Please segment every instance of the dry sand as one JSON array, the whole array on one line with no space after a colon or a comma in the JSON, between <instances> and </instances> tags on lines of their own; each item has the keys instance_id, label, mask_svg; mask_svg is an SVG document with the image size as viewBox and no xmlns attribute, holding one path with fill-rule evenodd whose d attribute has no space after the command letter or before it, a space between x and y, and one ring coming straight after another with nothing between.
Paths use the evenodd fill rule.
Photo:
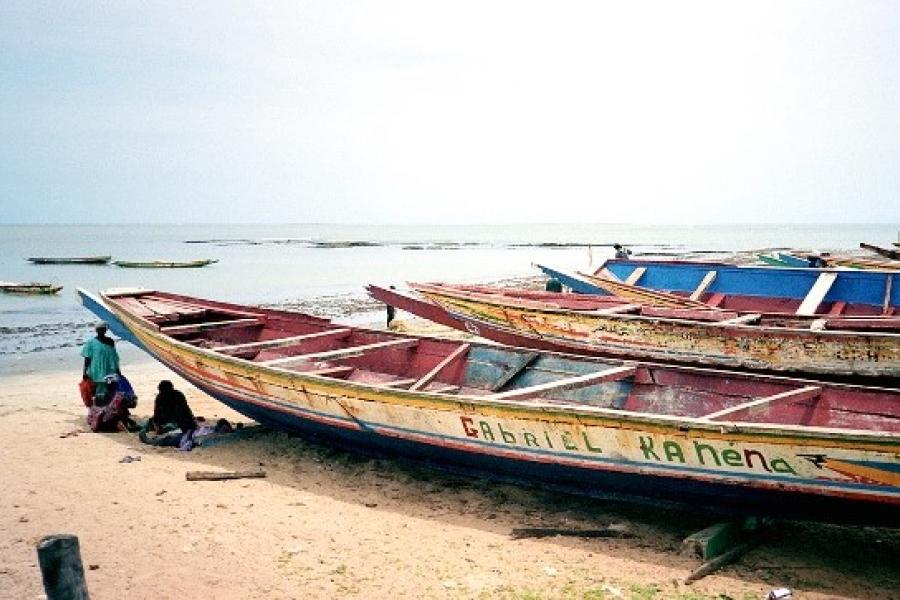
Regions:
<instances>
[{"instance_id":1,"label":"dry sand","mask_svg":"<svg viewBox=\"0 0 900 600\"><path fill-rule=\"evenodd\" d=\"M87 434L76 386L81 372L74 357L71 369L53 373L24 373L0 378L0 471L4 488L0 502L0 598L42 598L34 544L44 535L69 532L79 536L89 589L94 599L199 597L204 598L682 598L762 598L773 587L788 586L801 598L900 598L900 535L894 531L789 523L773 526L768 540L734 565L689 587L679 583L699 562L679 553L680 541L689 533L710 524L712 517L571 497L543 490L525 490L476 478L451 476L389 459L362 457L268 431L187 453L143 446L133 434ZM136 414L147 416L157 382L164 377L176 380L198 415L249 422L199 392L154 362L124 365L141 398ZM635 536L627 539L586 539L567 537L513 539L511 531L523 527L595 528L622 523ZM203 482L186 482L185 471L255 469L266 469L267 479ZM140 462L120 463L125 455L140 457Z\"/></svg>"}]
</instances>

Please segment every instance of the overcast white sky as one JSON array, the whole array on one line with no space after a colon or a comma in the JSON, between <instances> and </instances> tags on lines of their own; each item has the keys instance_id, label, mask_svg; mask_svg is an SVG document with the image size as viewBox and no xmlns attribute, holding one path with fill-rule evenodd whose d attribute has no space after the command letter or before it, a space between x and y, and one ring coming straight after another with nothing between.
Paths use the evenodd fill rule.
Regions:
<instances>
[{"instance_id":1,"label":"overcast white sky","mask_svg":"<svg viewBox=\"0 0 900 600\"><path fill-rule=\"evenodd\" d=\"M46 2L6 0L0 4L0 222L191 221L461 223L506 222L900 222L900 2L497 2L481 1L279 2Z\"/></svg>"}]
</instances>

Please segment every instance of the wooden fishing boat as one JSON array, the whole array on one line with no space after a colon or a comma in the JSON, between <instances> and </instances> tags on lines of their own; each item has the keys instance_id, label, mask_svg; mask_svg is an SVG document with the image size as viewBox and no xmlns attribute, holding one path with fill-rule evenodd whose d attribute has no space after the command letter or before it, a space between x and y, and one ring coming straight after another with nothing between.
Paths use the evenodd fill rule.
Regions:
<instances>
[{"instance_id":1,"label":"wooden fishing boat","mask_svg":"<svg viewBox=\"0 0 900 600\"><path fill-rule=\"evenodd\" d=\"M97 265L106 264L110 262L112 256L92 256L88 257L31 257L26 260L34 264L74 264Z\"/></svg>"},{"instance_id":2,"label":"wooden fishing boat","mask_svg":"<svg viewBox=\"0 0 900 600\"><path fill-rule=\"evenodd\" d=\"M170 368L228 406L268 426L343 445L392 452L490 475L491 480L508 479L555 485L576 492L600 496L626 494L657 502L665 498L710 510L714 506L749 514L766 514L815 519L900 525L900 393L892 390L585 357L398 334L346 326L302 314L229 304L152 291L121 291L97 296L78 290L85 306Z\"/></svg>"},{"instance_id":3,"label":"wooden fishing boat","mask_svg":"<svg viewBox=\"0 0 900 600\"><path fill-rule=\"evenodd\" d=\"M860 248L868 250L892 260L900 260L900 250L895 250L865 243L860 243Z\"/></svg>"},{"instance_id":4,"label":"wooden fishing boat","mask_svg":"<svg viewBox=\"0 0 900 600\"><path fill-rule=\"evenodd\" d=\"M64 286L46 283L28 283L0 282L0 291L5 293L18 294L45 295L50 295L55 294L62 290Z\"/></svg>"},{"instance_id":5,"label":"wooden fishing boat","mask_svg":"<svg viewBox=\"0 0 900 600\"><path fill-rule=\"evenodd\" d=\"M767 254L757 254L757 260L762 263L769 266L776 266L781 267L792 266L778 256L774 256Z\"/></svg>"},{"instance_id":6,"label":"wooden fishing boat","mask_svg":"<svg viewBox=\"0 0 900 600\"><path fill-rule=\"evenodd\" d=\"M535 265L547 275L578 293L610 294L597 283L598 276L648 290L689 297L714 307L736 310L751 310L764 313L793 312L799 315L828 314L833 315L893 315L900 304L900 285L894 285L895 274L889 271L733 266L716 263L677 261L640 261L615 259L606 261L594 274L575 273L542 265ZM620 287L617 293L621 296L628 288Z\"/></svg>"},{"instance_id":7,"label":"wooden fishing boat","mask_svg":"<svg viewBox=\"0 0 900 600\"><path fill-rule=\"evenodd\" d=\"M900 377L900 317L800 317L680 307L658 307L613 297L584 296L577 306L566 305L567 298L582 295L542 293L542 299L535 299L533 293L479 287L411 283L410 287L444 309L468 330L491 339L496 330L515 332L521 339L516 342L531 346L531 339L554 344L553 349L583 354L612 356L764 371L879 378Z\"/></svg>"},{"instance_id":8,"label":"wooden fishing boat","mask_svg":"<svg viewBox=\"0 0 900 600\"><path fill-rule=\"evenodd\" d=\"M164 260L142 261L113 261L114 265L125 268L200 268L218 262L216 259L200 259L202 260L184 261L170 261Z\"/></svg>"}]
</instances>

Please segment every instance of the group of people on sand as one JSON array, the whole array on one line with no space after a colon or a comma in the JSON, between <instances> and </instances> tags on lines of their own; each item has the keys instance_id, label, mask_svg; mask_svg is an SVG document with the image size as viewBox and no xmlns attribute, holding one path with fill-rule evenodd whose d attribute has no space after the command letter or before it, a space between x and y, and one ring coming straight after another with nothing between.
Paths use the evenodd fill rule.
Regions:
<instances>
[{"instance_id":1,"label":"group of people on sand","mask_svg":"<svg viewBox=\"0 0 900 600\"><path fill-rule=\"evenodd\" d=\"M118 353L114 341L108 334L107 323L98 323L95 328L96 335L84 344L81 351L83 359L83 376L80 388L83 400L88 409L87 422L93 432L138 432L142 442L160 446L172 446L185 451L190 450L204 439L220 434L231 433L233 429L226 419L221 419L214 425L210 425L201 417L195 417L183 393L176 389L171 381L163 380L158 384L153 415L141 425L132 419L130 410L136 407L137 397L129 381L122 375Z\"/></svg>"}]
</instances>

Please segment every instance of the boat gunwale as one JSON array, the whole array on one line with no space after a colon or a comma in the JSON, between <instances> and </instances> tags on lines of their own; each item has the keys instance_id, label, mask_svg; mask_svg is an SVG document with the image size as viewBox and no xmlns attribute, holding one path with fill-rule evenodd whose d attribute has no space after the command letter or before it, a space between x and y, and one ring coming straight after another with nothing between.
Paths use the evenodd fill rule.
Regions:
<instances>
[{"instance_id":1,"label":"boat gunwale","mask_svg":"<svg viewBox=\"0 0 900 600\"><path fill-rule=\"evenodd\" d=\"M426 399L474 411L478 407L498 410L502 413L513 408L520 412L541 414L545 418L550 414L557 421L600 426L634 424L687 433L696 430L746 439L759 440L760 436L820 438L833 445L857 441L875 443L874 450L885 451L884 445L900 445L900 433L893 432L739 421L708 421L696 418L643 412L627 411L574 404L559 404L496 399L490 397L419 390L383 389L376 384L344 380L257 364L250 360L221 354L212 349L197 347L145 326L151 322L111 302L114 314L123 313L127 320L134 321L152 337L195 356L206 357L218 362L250 370L256 374L268 373L293 381L305 381L329 388L340 388L377 397L367 398L357 395L361 400L383 402L381 397L405 400L399 404L422 408L417 401L424 395ZM610 359L621 362L705 375L718 375L795 384L811 383L833 388L898 394L896 389L823 382L815 380L732 372L727 370L659 364L651 362ZM423 338L450 342L445 338L379 331L356 327L356 331L416 339ZM543 354L607 364L601 359L542 350ZM600 422L586 424L581 417ZM526 348L508 347L515 350L534 351ZM780 443L799 443L797 439ZM475 342L477 346L491 346ZM108 300L102 291L101 298Z\"/></svg>"},{"instance_id":2,"label":"boat gunwale","mask_svg":"<svg viewBox=\"0 0 900 600\"><path fill-rule=\"evenodd\" d=\"M841 330L814 330L809 328L789 327L779 327L770 325L737 324L718 321L707 321L684 318L664 317L623 313L613 314L562 308L542 307L533 307L520 304L516 302L504 303L489 297L482 299L477 292L464 292L459 296L449 293L445 294L429 291L420 291L425 295L433 295L462 298L476 302L481 302L500 308L511 306L518 309L550 314L574 314L595 319L626 320L645 322L651 324L668 324L684 326L701 326L723 330L734 329L739 332L757 331L761 334L788 334L792 337L804 337L810 335L820 335L842 337L856 336L866 339L873 338L890 340L895 337L900 343L900 333L876 331ZM885 316L867 315L859 317L842 317L842 319L857 319L861 321L884 318ZM808 318L811 325L814 321L828 320L827 315L814 315ZM777 315L782 318L801 320L801 317L786 315ZM417 283L409 283L410 287L418 291ZM894 316L900 324L900 315L889 315L888 318ZM735 311L749 315L754 311ZM766 313L760 313L762 319L767 317Z\"/></svg>"}]
</instances>

